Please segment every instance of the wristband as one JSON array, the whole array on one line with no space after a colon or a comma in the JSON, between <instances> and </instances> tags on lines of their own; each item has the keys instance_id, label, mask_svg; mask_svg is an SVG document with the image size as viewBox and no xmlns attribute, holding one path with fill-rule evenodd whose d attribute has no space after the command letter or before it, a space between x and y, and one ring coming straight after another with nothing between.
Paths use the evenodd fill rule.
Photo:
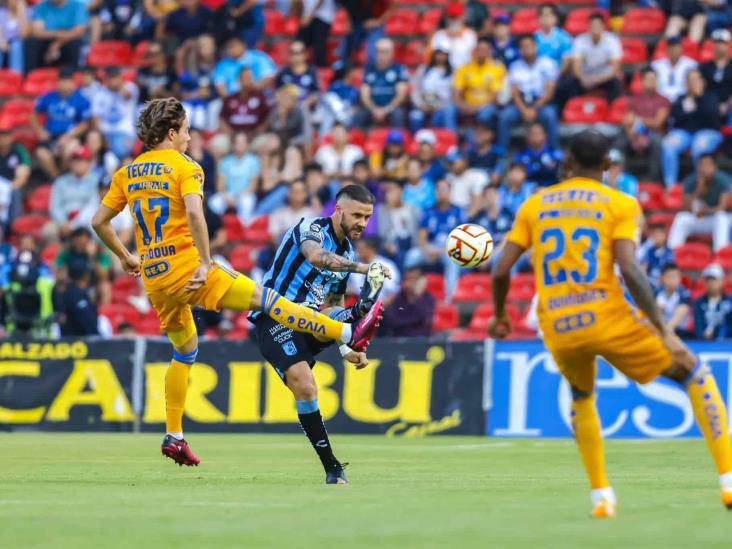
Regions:
<instances>
[{"instance_id":1,"label":"wristband","mask_svg":"<svg viewBox=\"0 0 732 549\"><path fill-rule=\"evenodd\" d=\"M345 344L341 344L339 347L339 351L342 357L346 356L353 351L349 346Z\"/></svg>"}]
</instances>

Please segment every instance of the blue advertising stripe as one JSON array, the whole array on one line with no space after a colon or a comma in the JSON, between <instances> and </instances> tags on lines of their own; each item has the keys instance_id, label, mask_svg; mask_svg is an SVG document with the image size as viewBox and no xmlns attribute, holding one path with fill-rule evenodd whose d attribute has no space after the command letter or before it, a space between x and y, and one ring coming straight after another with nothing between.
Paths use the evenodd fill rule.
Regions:
<instances>
[{"instance_id":1,"label":"blue advertising stripe","mask_svg":"<svg viewBox=\"0 0 732 549\"><path fill-rule=\"evenodd\" d=\"M502 342L495 342L491 363L493 367L487 375L491 385L492 404L487 414L486 433L490 436L513 437L570 437L569 412L571 397L569 386L562 378L552 358L541 342ZM603 358L598 358L596 384L597 400L604 436L612 438L660 438L701 437L688 398L683 388L672 382L661 378L644 386L638 385L613 368ZM730 405L729 387L732 365L732 345L725 343L691 342L690 346L703 362L711 367L726 403Z\"/></svg>"}]
</instances>

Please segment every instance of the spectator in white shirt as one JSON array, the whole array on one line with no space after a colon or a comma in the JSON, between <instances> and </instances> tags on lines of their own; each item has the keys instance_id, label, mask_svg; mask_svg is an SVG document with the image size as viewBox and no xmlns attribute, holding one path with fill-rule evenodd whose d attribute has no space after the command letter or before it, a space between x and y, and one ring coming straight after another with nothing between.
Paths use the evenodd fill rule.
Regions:
<instances>
[{"instance_id":1,"label":"spectator in white shirt","mask_svg":"<svg viewBox=\"0 0 732 549\"><path fill-rule=\"evenodd\" d=\"M321 147L315 155L315 160L322 168L325 175L331 179L338 179L351 174L354 163L358 160L364 158L364 154L362 150L359 146L349 143L349 137L348 130L341 124L336 124L332 129L330 133L332 139L332 143Z\"/></svg>"},{"instance_id":2,"label":"spectator in white shirt","mask_svg":"<svg viewBox=\"0 0 732 549\"><path fill-rule=\"evenodd\" d=\"M105 137L111 150L119 159L123 159L130 155L135 142L136 135L135 126L139 94L138 86L131 82L125 82L118 67L109 67L105 70L106 80L105 84L92 98L92 114L95 123Z\"/></svg>"},{"instance_id":3,"label":"spectator in white shirt","mask_svg":"<svg viewBox=\"0 0 732 549\"><path fill-rule=\"evenodd\" d=\"M524 35L519 42L521 57L512 64L509 70L509 82L511 86L512 102L501 111L498 117L498 134L497 145L505 150L509 149L512 128L520 121L527 124L538 121L543 125L547 133L549 145L556 149L559 145L557 109L552 102L554 98L559 69L555 61L548 57L537 57L537 45L532 35Z\"/></svg>"},{"instance_id":4,"label":"spectator in white shirt","mask_svg":"<svg viewBox=\"0 0 732 549\"><path fill-rule=\"evenodd\" d=\"M481 208L480 198L484 190L490 183L488 175L485 170L473 168L468 168L468 163L466 159L457 149L452 149L445 158L449 163L449 171L446 178L450 185L450 200L452 204L466 211L470 217L475 214Z\"/></svg>"},{"instance_id":5,"label":"spectator in white shirt","mask_svg":"<svg viewBox=\"0 0 732 549\"><path fill-rule=\"evenodd\" d=\"M675 102L678 98L686 93L686 83L688 71L697 67L697 62L683 54L682 41L680 36L673 36L666 39L667 44L666 57L653 61L651 65L657 76L657 88L659 93L665 97L671 102Z\"/></svg>"},{"instance_id":6,"label":"spectator in white shirt","mask_svg":"<svg viewBox=\"0 0 732 549\"><path fill-rule=\"evenodd\" d=\"M447 5L445 10L446 28L437 31L433 36L431 42L431 46L432 50L441 49L449 51L449 60L452 67L457 68L470 62L472 57L472 53L477 43L477 36L474 30L466 26L464 17L465 9L464 5L458 1L453 1Z\"/></svg>"},{"instance_id":7,"label":"spectator in white shirt","mask_svg":"<svg viewBox=\"0 0 732 549\"><path fill-rule=\"evenodd\" d=\"M457 110L452 100L453 70L448 57L449 52L446 46L438 44L432 53L429 63L419 67L411 83L411 100L414 107L410 112L409 121L410 132L417 133L426 123L430 127L443 127L457 132Z\"/></svg>"},{"instance_id":8,"label":"spectator in white shirt","mask_svg":"<svg viewBox=\"0 0 732 549\"><path fill-rule=\"evenodd\" d=\"M592 91L601 91L610 102L620 95L620 83L618 77L620 73L622 54L622 46L616 35L605 30L605 21L602 15L596 13L589 17L589 32L579 35L573 43L572 56L572 71L574 78L573 84L562 90L562 106L569 97L585 94Z\"/></svg>"}]
</instances>

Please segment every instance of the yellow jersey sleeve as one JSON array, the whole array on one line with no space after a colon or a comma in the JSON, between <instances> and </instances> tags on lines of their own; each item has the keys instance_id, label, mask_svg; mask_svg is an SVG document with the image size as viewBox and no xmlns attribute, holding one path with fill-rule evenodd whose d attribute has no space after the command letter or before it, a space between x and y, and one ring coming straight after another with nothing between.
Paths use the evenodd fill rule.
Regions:
<instances>
[{"instance_id":1,"label":"yellow jersey sleeve","mask_svg":"<svg viewBox=\"0 0 732 549\"><path fill-rule=\"evenodd\" d=\"M518 211L512 228L506 237L507 240L525 249L531 248L531 225L530 221L531 217L531 208L532 200L528 199L520 206Z\"/></svg>"},{"instance_id":2,"label":"yellow jersey sleeve","mask_svg":"<svg viewBox=\"0 0 732 549\"><path fill-rule=\"evenodd\" d=\"M638 201L632 198L628 197L629 199L619 204L616 213L616 218L612 234L612 240L630 240L638 244L640 237L640 221L642 214Z\"/></svg>"},{"instance_id":3,"label":"yellow jersey sleeve","mask_svg":"<svg viewBox=\"0 0 732 549\"><path fill-rule=\"evenodd\" d=\"M179 183L181 192L181 196L185 196L189 194L196 194L203 197L204 174L202 169L198 163L187 157L183 157L180 167Z\"/></svg>"},{"instance_id":4,"label":"yellow jersey sleeve","mask_svg":"<svg viewBox=\"0 0 732 549\"><path fill-rule=\"evenodd\" d=\"M102 200L102 204L117 212L122 211L127 204L127 198L124 192L121 172L116 172L113 177L111 183L110 188L105 196Z\"/></svg>"}]
</instances>

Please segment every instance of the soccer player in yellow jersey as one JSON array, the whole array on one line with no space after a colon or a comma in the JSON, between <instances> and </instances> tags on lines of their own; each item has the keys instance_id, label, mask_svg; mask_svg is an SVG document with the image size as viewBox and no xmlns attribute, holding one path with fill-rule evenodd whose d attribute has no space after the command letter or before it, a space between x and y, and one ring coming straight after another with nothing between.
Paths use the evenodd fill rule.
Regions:
<instances>
[{"instance_id":1,"label":"soccer player in yellow jersey","mask_svg":"<svg viewBox=\"0 0 732 549\"><path fill-rule=\"evenodd\" d=\"M363 365L365 358L363 352L376 331L382 311L381 305L375 306L356 324L343 323L286 299L270 288L262 288L246 277L212 261L202 203L204 176L201 166L184 154L190 139L188 119L180 102L173 98L150 101L139 116L138 135L149 150L115 173L110 188L92 222L99 237L118 257L127 273L142 278L148 296L174 349L173 358L165 379L166 401L166 433L161 451L180 465L198 465L200 459L193 454L183 436L182 419L190 368L196 360L198 339L190 305L216 310L223 308L263 312L281 324L296 331L309 333L319 338L338 341L348 347L347 359ZM127 250L111 227L111 220L128 205L135 220L137 254ZM367 273L369 266L331 254L323 260L329 270ZM363 224L363 219L350 221L344 213L344 224Z\"/></svg>"},{"instance_id":2,"label":"soccer player in yellow jersey","mask_svg":"<svg viewBox=\"0 0 732 549\"><path fill-rule=\"evenodd\" d=\"M616 496L606 476L601 428L594 397L595 358L599 355L628 377L640 383L648 383L661 374L682 385L688 393L697 421L705 437L719 474L722 502L732 509L732 454L725 406L709 367L700 363L671 330L664 325L647 278L635 260L635 252L640 230L641 208L636 200L601 183L603 172L609 165L607 140L597 131L585 130L572 139L566 168L574 177L532 195L520 208L492 278L496 316L489 322L489 332L495 337L505 337L511 330L505 307L511 267L526 250L531 249L538 295L538 318L546 346L571 387L573 398L571 414L573 431L591 485L592 515L599 518L612 517L616 512ZM626 301L621 283L614 270L616 264L638 310Z\"/></svg>"}]
</instances>

